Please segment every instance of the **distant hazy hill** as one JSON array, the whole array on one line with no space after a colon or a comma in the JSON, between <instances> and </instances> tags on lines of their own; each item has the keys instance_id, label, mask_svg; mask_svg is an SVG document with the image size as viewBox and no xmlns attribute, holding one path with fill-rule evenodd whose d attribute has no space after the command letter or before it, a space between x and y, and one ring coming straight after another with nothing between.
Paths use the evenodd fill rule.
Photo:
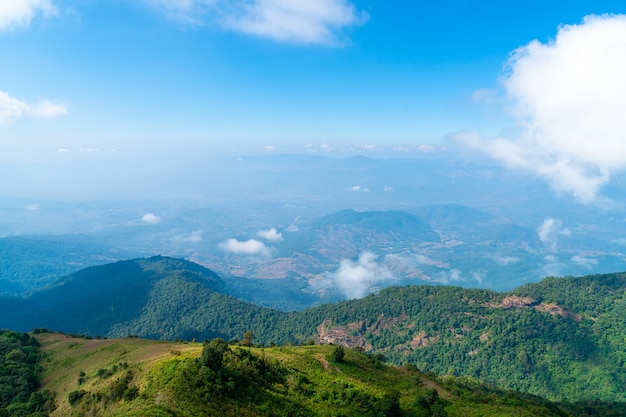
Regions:
<instances>
[{"instance_id":1,"label":"distant hazy hill","mask_svg":"<svg viewBox=\"0 0 626 417\"><path fill-rule=\"evenodd\" d=\"M422 207L413 211L422 218L432 224L438 227L447 226L464 226L483 224L491 221L495 218L488 214L468 207L456 204L435 204Z\"/></svg>"},{"instance_id":2,"label":"distant hazy hill","mask_svg":"<svg viewBox=\"0 0 626 417\"><path fill-rule=\"evenodd\" d=\"M418 217L402 211L370 211L360 212L352 210L341 210L315 220L311 222L311 226L316 229L327 227L346 227L352 229L366 229L373 230L379 233L390 233L399 234L414 239L436 242L440 240L438 236L428 223Z\"/></svg>"},{"instance_id":3,"label":"distant hazy hill","mask_svg":"<svg viewBox=\"0 0 626 417\"><path fill-rule=\"evenodd\" d=\"M138 255L127 251L121 252L109 246L98 243L95 238L84 235L45 235L43 236L17 236L0 238L0 293L11 293L18 294L47 285L64 276L89 266L105 264L122 258L126 259Z\"/></svg>"},{"instance_id":4,"label":"distant hazy hill","mask_svg":"<svg viewBox=\"0 0 626 417\"><path fill-rule=\"evenodd\" d=\"M258 307L223 293L224 283L212 272L190 262L159 257L88 268L25 299L0 300L0 327L22 330L44 327L67 332L106 336L138 335L152 338L179 339L241 338L246 331L253 331L259 343L296 343L312 340L360 348L374 354L382 354L396 364L413 363L421 370L480 379L502 387L538 394L554 399L599 399L626 402L626 322L626 274L598 275L580 278L551 278L504 294L486 290L426 286L392 287L365 298L289 313Z\"/></svg>"}]
</instances>

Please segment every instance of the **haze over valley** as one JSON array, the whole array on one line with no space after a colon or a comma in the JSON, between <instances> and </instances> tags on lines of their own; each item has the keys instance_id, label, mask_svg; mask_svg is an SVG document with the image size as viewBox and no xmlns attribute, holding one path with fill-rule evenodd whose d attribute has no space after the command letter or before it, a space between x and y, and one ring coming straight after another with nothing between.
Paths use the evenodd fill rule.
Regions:
<instances>
[{"instance_id":1,"label":"haze over valley","mask_svg":"<svg viewBox=\"0 0 626 417\"><path fill-rule=\"evenodd\" d=\"M626 3L617 0L546 2L307 0L0 0L0 417L91 416L418 416L623 416L626 409L626 122Z\"/></svg>"}]
</instances>

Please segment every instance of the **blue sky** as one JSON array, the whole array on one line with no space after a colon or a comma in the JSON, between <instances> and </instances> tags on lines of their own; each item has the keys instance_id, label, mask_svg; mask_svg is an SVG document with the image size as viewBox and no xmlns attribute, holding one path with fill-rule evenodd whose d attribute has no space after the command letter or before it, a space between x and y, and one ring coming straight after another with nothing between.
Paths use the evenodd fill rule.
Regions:
<instances>
[{"instance_id":1,"label":"blue sky","mask_svg":"<svg viewBox=\"0 0 626 417\"><path fill-rule=\"evenodd\" d=\"M536 39L544 45L554 40L561 25L581 25L585 16L626 13L624 1L498 1L444 0L438 1L258 0L3 0L0 6L0 161L30 163L68 158L137 156L144 154L178 155L182 159L200 154L267 152L343 152L417 154L462 143L468 147L487 147L482 141L513 134L519 127L520 116L510 114L501 81L504 66L512 52ZM479 138L449 140L459 132L474 132ZM509 162L495 150L489 156ZM602 174L604 160L594 169ZM621 161L608 170L623 168ZM590 189L587 198L593 198L595 191Z\"/></svg>"}]
</instances>

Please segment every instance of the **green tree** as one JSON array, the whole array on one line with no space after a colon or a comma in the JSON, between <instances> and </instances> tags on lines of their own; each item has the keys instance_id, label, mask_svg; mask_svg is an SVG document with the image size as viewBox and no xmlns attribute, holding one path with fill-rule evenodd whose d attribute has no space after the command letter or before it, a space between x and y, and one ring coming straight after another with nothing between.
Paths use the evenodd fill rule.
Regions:
<instances>
[{"instance_id":1,"label":"green tree","mask_svg":"<svg viewBox=\"0 0 626 417\"><path fill-rule=\"evenodd\" d=\"M230 349L227 343L221 338L216 338L209 342L205 342L203 345L203 348L200 360L201 365L209 368L214 371L221 369L224 361L224 356Z\"/></svg>"},{"instance_id":2,"label":"green tree","mask_svg":"<svg viewBox=\"0 0 626 417\"><path fill-rule=\"evenodd\" d=\"M246 331L243 336L243 338L241 342L241 344L247 346L251 346L252 342L252 341L255 337L254 333L251 331Z\"/></svg>"},{"instance_id":3,"label":"green tree","mask_svg":"<svg viewBox=\"0 0 626 417\"><path fill-rule=\"evenodd\" d=\"M331 361L337 363L343 362L345 355L345 348L340 345L335 347L331 355Z\"/></svg>"}]
</instances>

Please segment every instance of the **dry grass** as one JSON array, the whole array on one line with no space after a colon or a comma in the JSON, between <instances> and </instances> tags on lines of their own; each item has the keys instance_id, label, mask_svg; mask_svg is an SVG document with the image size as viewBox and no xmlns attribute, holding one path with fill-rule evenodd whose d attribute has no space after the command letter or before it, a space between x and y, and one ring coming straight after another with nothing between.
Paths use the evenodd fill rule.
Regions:
<instances>
[{"instance_id":1,"label":"dry grass","mask_svg":"<svg viewBox=\"0 0 626 417\"><path fill-rule=\"evenodd\" d=\"M142 375L158 362L173 355L199 355L202 348L199 343L165 342L134 338L116 339L88 339L75 338L64 335L51 333L37 335L45 358L41 363L43 367L42 389L47 389L57 393L56 400L57 408L50 416L65 416L71 414L71 408L67 400L69 392L80 389L97 391L98 386L109 382L98 379L97 372L101 369L112 369L117 366L119 370L110 378L114 378L119 374L126 371L118 365L126 363L139 380L143 380ZM79 386L78 379L81 372L85 372L85 382Z\"/></svg>"}]
</instances>

